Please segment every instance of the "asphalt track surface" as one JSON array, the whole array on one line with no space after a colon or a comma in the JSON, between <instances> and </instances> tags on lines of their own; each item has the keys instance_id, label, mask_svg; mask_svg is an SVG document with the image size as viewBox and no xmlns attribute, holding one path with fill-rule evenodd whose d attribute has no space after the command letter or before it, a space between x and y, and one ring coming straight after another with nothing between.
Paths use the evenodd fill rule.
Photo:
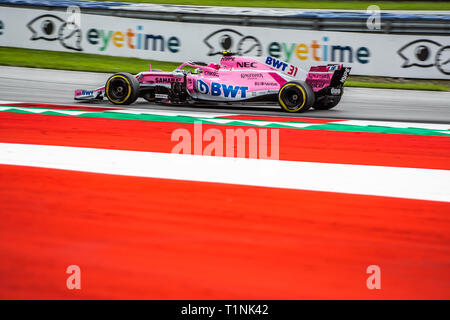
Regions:
<instances>
[{"instance_id":1,"label":"asphalt track surface","mask_svg":"<svg viewBox=\"0 0 450 320\"><path fill-rule=\"evenodd\" d=\"M288 115L294 117L303 117L349 119L382 120L441 123L450 123L450 92L417 91L411 90L394 90L359 88L346 88L344 95L339 105L332 110L324 111L318 111L312 110L306 113ZM103 85L109 74L11 67L0 67L0 100L8 101L49 103L62 104L84 104L73 100L73 93L75 89L93 89ZM212 112L250 114L272 116L287 116L277 104L269 105L253 105L245 104L210 106L164 106L151 104L143 99L139 99L136 103L129 107L136 108ZM105 102L95 102L96 106L112 106L105 98ZM93 105L91 101L87 104Z\"/></svg>"},{"instance_id":2,"label":"asphalt track surface","mask_svg":"<svg viewBox=\"0 0 450 320\"><path fill-rule=\"evenodd\" d=\"M449 93L358 89L349 88L340 106L331 112L312 112L291 117L311 117L296 122L327 125L329 129L285 128L279 130L279 165L295 165L299 168L284 175L304 173L298 181L309 181L309 185L292 189L253 183L262 180L258 168L266 159L228 159L225 165L215 165L222 177L218 181L204 178L206 157L189 164L189 171L181 167L183 155L173 154L172 134L179 129L192 133L194 124L175 114L172 119L156 120L140 115L133 119L110 108L89 108L90 103L73 103L72 96L74 88L94 88L103 84L107 75L101 74L1 67L0 73L0 154L0 299L11 299L450 299L450 224L449 171L450 139L447 125L438 136L415 129L408 132L375 132L371 127L359 126L357 131L337 130L340 121L329 118L387 120L450 123ZM229 106L225 108L198 108L202 111L226 113L222 118L263 118L241 114L288 116L276 107ZM81 267L81 290L68 290L66 267L75 264ZM381 268L381 290L368 290L366 268L374 264ZM248 125L209 124L204 119L202 130L215 129L225 138L227 129L249 129ZM139 102L134 108L196 110L191 107L165 107ZM351 185L352 178L360 181L358 191L348 193L339 186ZM221 183L222 179L246 177L249 184ZM163 165L152 165L153 154L171 158ZM437 201L424 197L426 190L445 196ZM68 109L96 113L91 118L75 112L57 113ZM26 102L14 111L8 110L9 101ZM53 113L28 112L34 109L53 108ZM131 169L144 173L153 170L149 175L129 175ZM117 169L122 162L122 171L104 171L109 165ZM313 188L319 181L328 186L326 190ZM379 188L382 192L364 192L363 188ZM416 191L416 198L404 194L408 190ZM339 171L316 171L327 166ZM397 197L385 191L396 187ZM259 164L244 170L254 160ZM186 171L196 179L186 178ZM97 106L113 106L105 102ZM63 104L76 104L68 108Z\"/></svg>"}]
</instances>

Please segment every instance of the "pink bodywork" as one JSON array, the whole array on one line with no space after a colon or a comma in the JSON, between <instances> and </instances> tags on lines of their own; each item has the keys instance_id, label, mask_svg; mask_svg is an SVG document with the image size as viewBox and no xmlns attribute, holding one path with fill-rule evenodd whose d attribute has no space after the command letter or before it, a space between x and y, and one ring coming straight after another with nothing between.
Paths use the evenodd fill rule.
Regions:
<instances>
[{"instance_id":1,"label":"pink bodywork","mask_svg":"<svg viewBox=\"0 0 450 320\"><path fill-rule=\"evenodd\" d=\"M330 84L334 71L343 66L328 66L312 67L308 73L297 67L273 57L258 58L235 56L223 56L219 64L211 63L206 66L188 62L182 64L172 72L150 70L136 75L141 87L162 86L170 87L172 82L183 82L186 73L186 88L190 96L195 99L214 101L230 101L243 100L273 94L277 94L282 85L290 81L306 81L314 91L318 91L326 87ZM75 90L75 99L79 100L95 98L104 92L106 88L102 87L94 90ZM195 68L197 72L184 72L180 70L187 66Z\"/></svg>"}]
</instances>

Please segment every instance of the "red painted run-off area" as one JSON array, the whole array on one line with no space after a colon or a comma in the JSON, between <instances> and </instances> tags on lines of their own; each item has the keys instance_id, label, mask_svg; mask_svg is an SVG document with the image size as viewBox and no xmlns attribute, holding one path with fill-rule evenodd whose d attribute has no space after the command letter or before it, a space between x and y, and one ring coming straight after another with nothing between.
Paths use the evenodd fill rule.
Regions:
<instances>
[{"instance_id":1,"label":"red painted run-off area","mask_svg":"<svg viewBox=\"0 0 450 320\"><path fill-rule=\"evenodd\" d=\"M27 167L0 165L0 298L69 298L228 299L379 298L450 298L449 255L450 203L343 194L107 175ZM449 169L449 143L446 137L416 136L282 129L280 133L280 159ZM61 145L166 152L171 150L170 134L176 128L193 128L186 124L2 113L0 117L0 142ZM82 272L82 288L79 292L66 289L66 266L79 265ZM367 290L365 269L372 264L381 266L381 290Z\"/></svg>"},{"instance_id":2,"label":"red painted run-off area","mask_svg":"<svg viewBox=\"0 0 450 320\"><path fill-rule=\"evenodd\" d=\"M433 136L331 131L300 129L280 129L280 137L279 141L280 159L284 160L392 166L421 168L450 169L450 138L443 136ZM54 145L160 152L169 153L178 142L171 142L171 136L173 131L180 128L187 128L191 133L194 140L194 124L180 123L74 117L70 116L55 116L12 113L0 113L0 142ZM225 130L240 128L246 129L255 127L247 127L216 125L201 125L204 131L211 128L219 129L226 137ZM206 141L202 147L208 146ZM192 150L194 144L192 140Z\"/></svg>"}]
</instances>

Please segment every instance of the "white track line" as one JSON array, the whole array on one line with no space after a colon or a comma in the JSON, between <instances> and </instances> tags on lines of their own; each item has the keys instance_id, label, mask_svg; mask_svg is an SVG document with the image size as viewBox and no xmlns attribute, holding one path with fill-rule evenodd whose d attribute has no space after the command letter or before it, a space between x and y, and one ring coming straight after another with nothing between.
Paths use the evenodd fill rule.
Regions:
<instances>
[{"instance_id":1,"label":"white track line","mask_svg":"<svg viewBox=\"0 0 450 320\"><path fill-rule=\"evenodd\" d=\"M71 115L76 115L74 116L80 115L86 113L88 113L88 111L80 111L64 110L54 109L34 108L26 108L10 106L11 107L0 107L0 111L6 111L11 109L15 110L19 110L27 112L39 114L41 113L50 112Z\"/></svg>"},{"instance_id":2,"label":"white track line","mask_svg":"<svg viewBox=\"0 0 450 320\"><path fill-rule=\"evenodd\" d=\"M345 120L343 121L333 122L332 124L354 125L355 126L378 126L396 128L418 128L422 129L441 130L450 130L450 124L441 124L427 123L405 122L383 121L359 120Z\"/></svg>"},{"instance_id":3,"label":"white track line","mask_svg":"<svg viewBox=\"0 0 450 320\"><path fill-rule=\"evenodd\" d=\"M9 101L0 101L0 105L15 104L19 103L21 102Z\"/></svg>"},{"instance_id":4,"label":"white track line","mask_svg":"<svg viewBox=\"0 0 450 320\"><path fill-rule=\"evenodd\" d=\"M180 116L199 117L207 119L216 117L231 116L237 114L221 113L190 112L180 111L149 109L128 109L126 110L107 110L107 112L121 113L126 114L138 114L136 115L145 114L151 115L172 116ZM26 107L19 107L13 105L9 106L0 106L0 112L1 111L7 111L8 109L12 109L24 111L34 113L53 112L62 113L70 115L78 115L91 112L98 112L94 109L90 110L78 111L55 109L42 108L32 107L34 108ZM6 102L5 100L4 104L14 104L11 102ZM69 107L78 107L71 105L66 105ZM225 120L229 122L237 120ZM91 108L102 108L95 106ZM0 100L0 105L3 103Z\"/></svg>"},{"instance_id":5,"label":"white track line","mask_svg":"<svg viewBox=\"0 0 450 320\"><path fill-rule=\"evenodd\" d=\"M450 170L421 169L375 166L320 163L250 159L201 156L132 151L87 148L0 143L0 164L19 165L121 175L222 183L281 188L297 189L407 198L450 202Z\"/></svg>"},{"instance_id":6,"label":"white track line","mask_svg":"<svg viewBox=\"0 0 450 320\"><path fill-rule=\"evenodd\" d=\"M139 109L131 108L133 109L119 110L108 110L108 112L122 113L129 114L148 114L152 115L173 116L186 116L195 117L210 118L236 115L237 114L224 113L200 112L193 111L171 110L149 109Z\"/></svg>"}]
</instances>

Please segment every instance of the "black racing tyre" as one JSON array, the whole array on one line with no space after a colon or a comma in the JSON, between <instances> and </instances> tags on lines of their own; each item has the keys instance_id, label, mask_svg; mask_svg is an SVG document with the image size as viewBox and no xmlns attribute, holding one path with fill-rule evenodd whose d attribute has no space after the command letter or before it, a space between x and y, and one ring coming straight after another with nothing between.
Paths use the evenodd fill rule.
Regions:
<instances>
[{"instance_id":1,"label":"black racing tyre","mask_svg":"<svg viewBox=\"0 0 450 320\"><path fill-rule=\"evenodd\" d=\"M278 100L280 105L282 109L288 112L304 112L308 110L314 104L315 100L315 95L313 90L307 83L299 81L297 82L288 82L281 87L278 94Z\"/></svg>"},{"instance_id":2,"label":"black racing tyre","mask_svg":"<svg viewBox=\"0 0 450 320\"><path fill-rule=\"evenodd\" d=\"M340 102L342 95L342 94L338 96L325 96L317 99L313 107L316 110L328 110L334 108Z\"/></svg>"},{"instance_id":3,"label":"black racing tyre","mask_svg":"<svg viewBox=\"0 0 450 320\"><path fill-rule=\"evenodd\" d=\"M115 104L120 105L128 105L136 101L139 96L139 92L140 88L138 80L132 75L128 73L118 73L111 76L107 81L105 87L105 94L109 101Z\"/></svg>"},{"instance_id":4,"label":"black racing tyre","mask_svg":"<svg viewBox=\"0 0 450 320\"><path fill-rule=\"evenodd\" d=\"M155 98L150 96L145 96L143 97L146 101L151 102L155 102Z\"/></svg>"},{"instance_id":5,"label":"black racing tyre","mask_svg":"<svg viewBox=\"0 0 450 320\"><path fill-rule=\"evenodd\" d=\"M142 95L143 98L149 102L155 102L155 94L154 90L149 90L151 91L144 92L146 93Z\"/></svg>"}]
</instances>

